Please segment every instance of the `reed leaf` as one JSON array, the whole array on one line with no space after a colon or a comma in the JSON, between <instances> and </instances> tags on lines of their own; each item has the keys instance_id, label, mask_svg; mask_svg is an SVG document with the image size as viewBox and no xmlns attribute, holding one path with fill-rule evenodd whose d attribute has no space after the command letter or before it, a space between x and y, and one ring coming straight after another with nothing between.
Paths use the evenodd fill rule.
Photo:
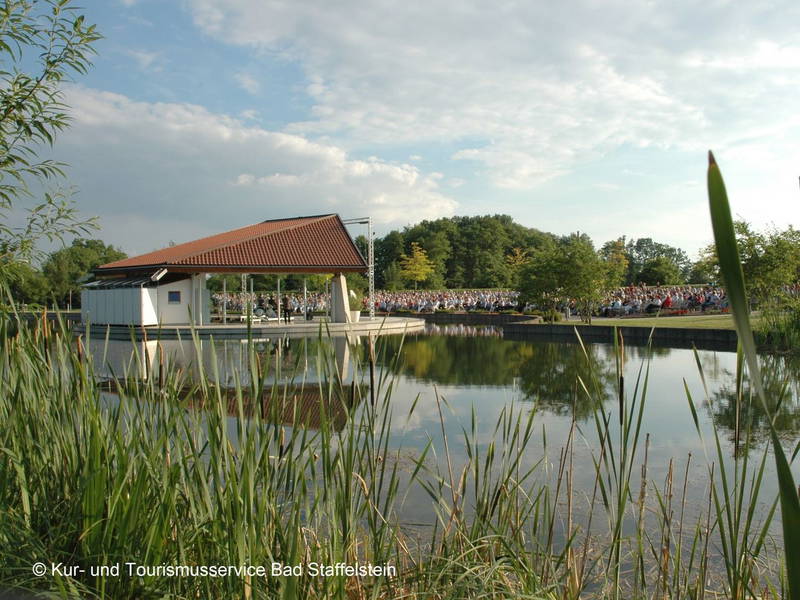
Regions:
<instances>
[{"instance_id":1,"label":"reed leaf","mask_svg":"<svg viewBox=\"0 0 800 600\"><path fill-rule=\"evenodd\" d=\"M749 304L726 190L722 175L713 155L710 151L707 179L710 211L718 258L727 293L731 304L734 321L744 356L750 372L750 377L768 419L779 485L787 578L790 600L800 600L800 500L787 459L778 437L766 399L757 358L756 348L749 316Z\"/></svg>"}]
</instances>

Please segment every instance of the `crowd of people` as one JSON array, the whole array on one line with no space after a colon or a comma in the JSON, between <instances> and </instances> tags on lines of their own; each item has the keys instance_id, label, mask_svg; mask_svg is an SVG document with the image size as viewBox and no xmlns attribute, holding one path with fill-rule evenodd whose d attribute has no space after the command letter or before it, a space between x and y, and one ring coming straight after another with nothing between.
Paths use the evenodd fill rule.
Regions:
<instances>
[{"instance_id":1,"label":"crowd of people","mask_svg":"<svg viewBox=\"0 0 800 600\"><path fill-rule=\"evenodd\" d=\"M650 314L665 310L674 311L699 311L704 312L708 310L723 311L728 308L728 299L723 288L718 286L685 286L668 286L648 287L628 286L611 291L599 308L599 316L621 316L645 313Z\"/></svg>"},{"instance_id":2,"label":"crowd of people","mask_svg":"<svg viewBox=\"0 0 800 600\"><path fill-rule=\"evenodd\" d=\"M396 312L401 310L417 312L432 312L449 310L456 311L469 311L482 310L490 312L517 309L519 293L511 290L441 290L439 291L408 291L396 292L380 291L375 294L375 308L377 312Z\"/></svg>"},{"instance_id":3,"label":"crowd of people","mask_svg":"<svg viewBox=\"0 0 800 600\"><path fill-rule=\"evenodd\" d=\"M255 314L262 311L268 317L276 317L278 310L278 299L276 294L257 292L231 292L225 293L217 292L212 294L211 298L215 311L222 312L224 306L226 311L233 313L245 313L249 310ZM280 300L281 311L284 315L289 314L302 314L327 311L329 306L329 296L324 293L308 293L305 298L302 293L298 294L293 293L282 294Z\"/></svg>"},{"instance_id":4,"label":"crowd of people","mask_svg":"<svg viewBox=\"0 0 800 600\"><path fill-rule=\"evenodd\" d=\"M631 286L618 288L609 292L594 312L598 316L622 316L638 314L649 314L664 310L677 311L725 311L728 307L728 299L723 288L718 286L686 286ZM377 291L375 295L375 311L379 313L391 313L407 311L417 313L443 311L466 312L476 311L497 312L508 310L527 310L537 308L531 305L521 306L518 292L510 290L441 290L437 291ZM221 312L224 304L227 311L231 313L252 311L272 316L277 316L277 295L268 293L231 292L211 294L216 311ZM330 309L330 298L328 294L319 292L308 293L305 302L303 295L291 292L281 296L281 312L285 315L291 314L324 313ZM575 301L562 303L561 311L568 314L578 314ZM800 296L800 287L794 285L787 293ZM369 310L369 297L363 297L362 310Z\"/></svg>"}]
</instances>

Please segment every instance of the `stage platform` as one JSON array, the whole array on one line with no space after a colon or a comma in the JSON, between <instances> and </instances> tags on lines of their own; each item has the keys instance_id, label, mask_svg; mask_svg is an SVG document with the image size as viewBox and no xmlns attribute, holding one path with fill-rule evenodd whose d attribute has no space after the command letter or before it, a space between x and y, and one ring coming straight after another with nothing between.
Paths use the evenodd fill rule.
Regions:
<instances>
[{"instance_id":1,"label":"stage platform","mask_svg":"<svg viewBox=\"0 0 800 600\"><path fill-rule=\"evenodd\" d=\"M362 317L358 323L332 323L322 319L316 319L309 321L295 321L289 324L285 324L274 321L253 323L249 328L246 323L215 324L200 326L149 326L99 325L89 326L89 335L93 338L105 338L117 340L158 340L189 339L194 335L201 339L247 339L249 335L254 339L284 337L296 338L320 336L324 337L384 335L411 333L425 329L425 320L420 318L392 317L377 317L372 320ZM79 334L87 335L87 328L84 323L74 325L73 330Z\"/></svg>"}]
</instances>

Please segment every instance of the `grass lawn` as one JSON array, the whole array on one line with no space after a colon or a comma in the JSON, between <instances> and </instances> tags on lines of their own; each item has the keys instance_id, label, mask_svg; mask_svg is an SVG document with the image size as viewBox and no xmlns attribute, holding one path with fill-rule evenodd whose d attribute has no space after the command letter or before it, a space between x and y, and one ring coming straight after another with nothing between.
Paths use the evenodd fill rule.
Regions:
<instances>
[{"instance_id":1,"label":"grass lawn","mask_svg":"<svg viewBox=\"0 0 800 600\"><path fill-rule=\"evenodd\" d=\"M676 316L660 317L606 318L592 318L592 325L606 325L610 326L676 328L719 329L735 329L734 323L731 314L721 315Z\"/></svg>"}]
</instances>

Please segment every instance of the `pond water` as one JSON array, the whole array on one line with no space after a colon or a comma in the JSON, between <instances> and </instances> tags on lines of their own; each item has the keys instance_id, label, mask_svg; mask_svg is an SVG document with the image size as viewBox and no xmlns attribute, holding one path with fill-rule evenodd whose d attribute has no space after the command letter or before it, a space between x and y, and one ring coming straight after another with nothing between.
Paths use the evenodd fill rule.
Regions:
<instances>
[{"instance_id":1,"label":"pond water","mask_svg":"<svg viewBox=\"0 0 800 600\"><path fill-rule=\"evenodd\" d=\"M574 420L575 431L571 475L577 495L585 499L592 493L599 442L593 403L583 388L598 385L593 397L598 398L614 432L620 423L615 349L612 345L540 341L514 341L503 339L500 328L457 326L428 326L424 332L406 336L387 336L376 339L377 379L392 377L390 444L410 458L420 455L430 443L440 465L446 464L445 436L450 456L449 467L458 473L466 453L465 430L484 451L495 435L498 420L511 409L525 418L535 410L533 435L525 453L525 466L541 465L541 477L554 479ZM734 352L625 346L623 371L627 400L640 402L646 378L640 441L632 487L638 490L640 467L648 438L646 477L651 494L662 488L671 466L674 471L676 497L681 497L686 477L685 503L688 516L698 517L708 504L710 463L716 460L712 431L716 426L729 470L736 453L760 457L768 434L764 414L757 401L739 411L739 423L752 423L754 442L747 448L736 441L736 356ZM272 379L299 389L314 390L321 376L320 351L331 359L340 380L369 382L367 339L266 339L253 341L257 361L270 367ZM789 452L793 451L800 429L799 361L764 355L761 359L770 398L777 398L781 385L789 386L775 422ZM129 373L139 376L156 373L161 357L154 341L137 344L139 360L132 358L132 343L93 341L92 350L101 375ZM249 360L247 341L199 342L206 374L216 356L220 385L248 384ZM402 518L411 523L432 522L432 501L421 487L409 490L402 507ZM165 360L198 372L193 342L162 342ZM759 513L763 515L775 496L776 485L771 458L767 465ZM302 401L309 428L318 423L320 396L305 392ZM687 398L687 389L696 402L700 437ZM347 414L334 414L334 427L345 427ZM792 467L796 480L800 475L797 463Z\"/></svg>"}]
</instances>

